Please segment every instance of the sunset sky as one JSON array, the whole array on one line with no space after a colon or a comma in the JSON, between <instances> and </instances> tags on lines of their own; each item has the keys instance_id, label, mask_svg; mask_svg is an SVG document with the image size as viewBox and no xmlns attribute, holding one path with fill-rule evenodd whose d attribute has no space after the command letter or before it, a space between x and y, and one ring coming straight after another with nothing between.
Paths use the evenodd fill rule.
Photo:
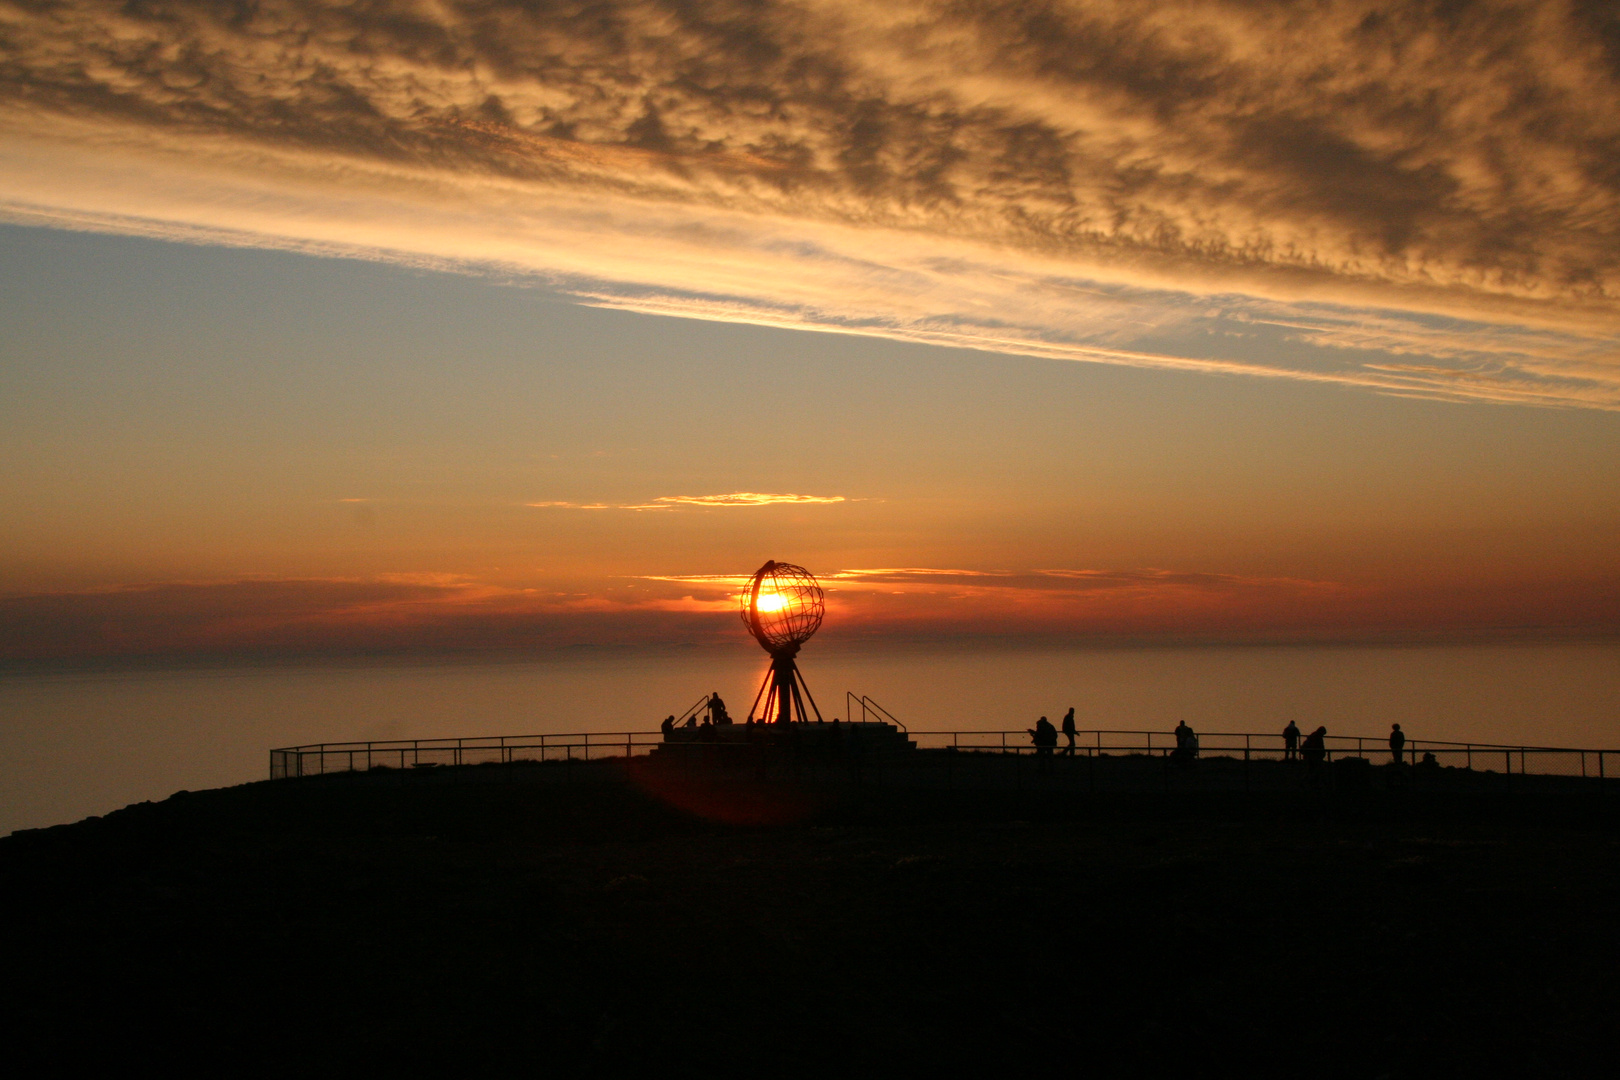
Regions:
<instances>
[{"instance_id":1,"label":"sunset sky","mask_svg":"<svg viewBox=\"0 0 1620 1080\"><path fill-rule=\"evenodd\" d=\"M769 557L804 564L829 585L827 635L876 640L1330 641L1620 635L1620 10L1611 2L1397 2L674 0L577 2L0 0L0 660L518 651L586 643L706 642L737 637L737 582Z\"/></svg>"}]
</instances>

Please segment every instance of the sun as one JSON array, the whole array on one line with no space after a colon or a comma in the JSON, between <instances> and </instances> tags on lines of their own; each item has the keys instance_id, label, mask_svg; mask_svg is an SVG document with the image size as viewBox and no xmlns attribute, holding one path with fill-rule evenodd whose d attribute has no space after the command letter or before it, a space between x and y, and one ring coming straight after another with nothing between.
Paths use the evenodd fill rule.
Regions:
<instances>
[{"instance_id":1,"label":"sun","mask_svg":"<svg viewBox=\"0 0 1620 1080\"><path fill-rule=\"evenodd\" d=\"M775 592L762 593L753 601L755 610L763 612L772 612L781 610L786 604L787 600L781 593Z\"/></svg>"}]
</instances>

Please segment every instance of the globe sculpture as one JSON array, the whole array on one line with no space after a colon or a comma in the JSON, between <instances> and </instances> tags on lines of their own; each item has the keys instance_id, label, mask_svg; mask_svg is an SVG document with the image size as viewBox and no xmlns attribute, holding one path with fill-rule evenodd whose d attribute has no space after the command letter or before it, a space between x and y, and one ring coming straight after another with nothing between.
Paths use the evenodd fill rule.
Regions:
<instances>
[{"instance_id":1,"label":"globe sculpture","mask_svg":"<svg viewBox=\"0 0 1620 1080\"><path fill-rule=\"evenodd\" d=\"M824 593L816 578L802 567L768 560L753 576L741 596L741 617L754 637L771 656L773 661L748 716L763 723L791 724L796 716L802 721L809 719L804 706L807 699L818 723L822 718L794 660L802 644L816 632L824 617Z\"/></svg>"}]
</instances>

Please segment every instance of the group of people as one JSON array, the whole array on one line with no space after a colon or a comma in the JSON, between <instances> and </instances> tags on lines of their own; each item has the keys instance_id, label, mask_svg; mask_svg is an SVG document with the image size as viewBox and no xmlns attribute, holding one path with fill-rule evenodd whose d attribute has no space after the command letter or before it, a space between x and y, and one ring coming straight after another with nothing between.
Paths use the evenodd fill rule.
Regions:
<instances>
[{"instance_id":1,"label":"group of people","mask_svg":"<svg viewBox=\"0 0 1620 1080\"><path fill-rule=\"evenodd\" d=\"M1056 750L1060 728L1053 726L1046 716L1041 716L1033 729L1027 729L1036 749L1037 757L1051 757ZM1061 721L1061 733L1068 740L1064 754L1071 757L1075 752L1076 727L1074 720L1075 708L1071 707Z\"/></svg>"},{"instance_id":2,"label":"group of people","mask_svg":"<svg viewBox=\"0 0 1620 1080\"><path fill-rule=\"evenodd\" d=\"M1322 725L1304 737L1296 723L1291 720L1282 732L1286 761L1302 760L1309 765L1319 765L1326 757L1327 728ZM1072 756L1075 752L1076 728L1074 718L1075 709L1071 707L1062 719L1061 728L1056 727L1044 716L1040 717L1033 729L1027 729L1039 757L1050 757L1056 752L1060 732L1068 740L1064 755ZM1195 731L1183 719L1174 730L1175 748L1170 755L1173 761L1190 762L1199 756L1199 740ZM1395 764L1403 763L1406 738L1399 723L1394 723L1387 742ZM1426 761L1433 760L1431 755L1426 755Z\"/></svg>"},{"instance_id":3,"label":"group of people","mask_svg":"<svg viewBox=\"0 0 1620 1080\"><path fill-rule=\"evenodd\" d=\"M1327 727L1323 726L1304 736L1296 723L1292 719L1282 731L1285 761L1302 760L1309 765L1319 765L1326 756ZM1068 741L1063 754L1073 756L1076 749L1075 709L1071 706L1061 720L1061 726L1055 726L1043 715L1033 728L1028 730L1039 758L1051 757L1057 750L1059 733ZM684 729L698 729L693 733L701 739L706 729L733 724L724 702L717 691L709 695L703 708L694 710L680 727ZM1190 762L1199 756L1199 741L1196 733L1183 719L1174 730L1175 748L1170 755L1174 761ZM1388 740L1393 762L1402 763L1406 738L1399 723L1394 723ZM666 738L678 728L676 718L672 713L659 725Z\"/></svg>"},{"instance_id":4,"label":"group of people","mask_svg":"<svg viewBox=\"0 0 1620 1080\"><path fill-rule=\"evenodd\" d=\"M675 730L693 729L693 736L700 738L713 733L713 728L731 725L733 722L719 693L715 691L710 694L701 708L695 709L686 717L684 722L678 725L675 717L672 713L661 722L660 729L667 740Z\"/></svg>"},{"instance_id":5,"label":"group of people","mask_svg":"<svg viewBox=\"0 0 1620 1080\"><path fill-rule=\"evenodd\" d=\"M1301 741L1301 732L1298 726L1291 720L1282 732L1285 750L1285 760L1291 761L1301 757L1307 764L1314 765L1321 763L1326 755L1325 741L1327 734L1326 726L1320 726ZM1392 763L1399 764L1403 762L1406 737L1399 723L1393 723L1388 742ZM1432 761L1433 755L1426 755L1426 759Z\"/></svg>"},{"instance_id":6,"label":"group of people","mask_svg":"<svg viewBox=\"0 0 1620 1080\"><path fill-rule=\"evenodd\" d=\"M1301 731L1295 722L1291 720L1282 732L1286 761L1293 761L1302 758L1309 764L1314 765L1320 763L1326 756L1325 740L1327 735L1326 726L1320 726L1301 741Z\"/></svg>"}]
</instances>

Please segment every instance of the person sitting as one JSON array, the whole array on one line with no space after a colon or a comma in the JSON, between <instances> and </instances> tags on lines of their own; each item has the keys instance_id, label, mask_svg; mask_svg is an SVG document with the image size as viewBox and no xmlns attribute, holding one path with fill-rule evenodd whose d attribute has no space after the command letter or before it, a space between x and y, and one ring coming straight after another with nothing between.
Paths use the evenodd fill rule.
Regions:
<instances>
[{"instance_id":1,"label":"person sitting","mask_svg":"<svg viewBox=\"0 0 1620 1080\"><path fill-rule=\"evenodd\" d=\"M1171 755L1171 759L1183 764L1189 764L1198 757L1199 749L1198 739L1195 732L1185 721L1180 721L1174 732L1176 740L1176 747Z\"/></svg>"},{"instance_id":2,"label":"person sitting","mask_svg":"<svg viewBox=\"0 0 1620 1080\"><path fill-rule=\"evenodd\" d=\"M1305 738L1302 744L1302 756L1307 764L1313 767L1318 766L1324 759L1326 754L1325 739L1328 731L1325 726L1320 726Z\"/></svg>"},{"instance_id":3,"label":"person sitting","mask_svg":"<svg viewBox=\"0 0 1620 1080\"><path fill-rule=\"evenodd\" d=\"M1057 730L1045 716L1041 716L1037 722L1036 728L1028 730L1034 744L1038 758L1046 758L1051 756L1057 744Z\"/></svg>"},{"instance_id":4,"label":"person sitting","mask_svg":"<svg viewBox=\"0 0 1620 1080\"><path fill-rule=\"evenodd\" d=\"M675 718L672 713L661 722L660 729L665 740L668 740L675 726Z\"/></svg>"}]
</instances>

